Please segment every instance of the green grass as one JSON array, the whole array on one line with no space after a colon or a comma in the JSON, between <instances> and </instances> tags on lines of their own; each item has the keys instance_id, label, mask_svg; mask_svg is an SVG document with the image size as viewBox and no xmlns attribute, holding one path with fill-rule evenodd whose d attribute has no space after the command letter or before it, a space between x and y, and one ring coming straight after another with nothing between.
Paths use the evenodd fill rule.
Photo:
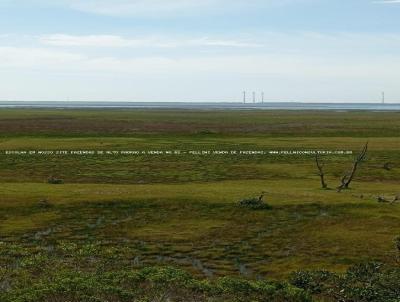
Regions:
<instances>
[{"instance_id":1,"label":"green grass","mask_svg":"<svg viewBox=\"0 0 400 302\"><path fill-rule=\"evenodd\" d=\"M250 279L262 278L284 280L294 271L320 269L343 272L352 264L373 260L394 263L394 238L399 234L400 204L378 204L376 196L383 195L390 199L399 194L400 168L400 113L346 112L223 111L211 112L180 111L90 110L7 110L0 111L0 150L289 150L351 150L357 153L366 141L371 142L367 161L362 164L350 189L338 194L335 189L344 173L350 169L354 155L327 155L321 157L331 190L321 190L313 156L260 156L182 155L110 156L0 155L0 240L6 246L21 249L24 256L17 256L12 249L0 254L0 267L16 267L9 286L18 281L26 271L18 266L21 260L43 248L62 265L79 260L77 255L56 254L59 244L72 244L78 248L93 245L102 253L113 250L118 260L108 262L104 271L160 265L177 266L199 277L239 276ZM273 208L257 211L239 207L238 200L257 196L266 190L266 202ZM50 175L63 179L66 184L52 185L45 183ZM89 274L93 268L90 262L78 267ZM394 168L389 171L383 169L384 162L392 162ZM31 278L45 278L47 270L42 270Z\"/></svg>"}]
</instances>

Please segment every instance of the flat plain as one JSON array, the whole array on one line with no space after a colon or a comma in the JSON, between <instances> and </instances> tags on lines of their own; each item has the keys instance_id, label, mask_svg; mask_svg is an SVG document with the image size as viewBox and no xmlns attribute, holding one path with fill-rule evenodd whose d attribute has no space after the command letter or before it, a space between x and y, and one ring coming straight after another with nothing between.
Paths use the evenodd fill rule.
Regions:
<instances>
[{"instance_id":1,"label":"flat plain","mask_svg":"<svg viewBox=\"0 0 400 302\"><path fill-rule=\"evenodd\" d=\"M56 255L58 266L72 261L64 246L78 248L91 247L98 258L117 257L105 266L105 270L165 265L178 267L200 278L234 276L254 280L259 279L286 280L291 273L298 270L324 269L341 273L351 265L364 261L395 262L394 238L400 234L400 204L377 203L378 195L392 200L400 191L400 112L334 111L303 111L111 110L1 109L0 114L0 233L1 264L18 263L23 255L34 255L40 251ZM237 155L197 154L129 155L37 155L6 154L6 151L77 150L117 151L182 150L186 151L223 150L298 150L347 150L354 154L321 155L329 190L322 190L313 155ZM369 142L368 158L361 164L350 189L338 193L336 189L342 176L351 168L355 155ZM266 191L265 200L272 208L264 210L253 210L238 206L239 200L257 196ZM44 272L32 274L15 272L14 278L29 283L33 278L44 278ZM51 176L62 179L64 184L50 184L46 181ZM90 260L81 269L91 270ZM41 264L50 267L55 263L50 261ZM385 163L390 163L390 169L384 169Z\"/></svg>"}]
</instances>

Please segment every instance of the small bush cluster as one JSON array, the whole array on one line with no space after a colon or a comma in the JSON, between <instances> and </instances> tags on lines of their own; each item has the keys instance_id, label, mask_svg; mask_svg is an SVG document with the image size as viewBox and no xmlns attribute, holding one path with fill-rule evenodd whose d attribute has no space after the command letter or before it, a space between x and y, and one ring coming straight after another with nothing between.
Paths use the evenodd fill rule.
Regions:
<instances>
[{"instance_id":1,"label":"small bush cluster","mask_svg":"<svg viewBox=\"0 0 400 302\"><path fill-rule=\"evenodd\" d=\"M250 198L248 199L244 199L238 202L241 207L251 208L250 209L256 210L271 209L272 207L268 204L264 202L261 198Z\"/></svg>"}]
</instances>

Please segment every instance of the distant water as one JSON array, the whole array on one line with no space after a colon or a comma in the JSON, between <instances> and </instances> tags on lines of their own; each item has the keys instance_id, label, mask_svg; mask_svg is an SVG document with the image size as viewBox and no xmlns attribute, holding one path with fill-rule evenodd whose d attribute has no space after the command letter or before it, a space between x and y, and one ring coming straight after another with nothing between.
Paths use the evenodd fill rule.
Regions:
<instances>
[{"instance_id":1,"label":"distant water","mask_svg":"<svg viewBox=\"0 0 400 302\"><path fill-rule=\"evenodd\" d=\"M311 103L289 102L272 102L251 104L219 102L212 103L190 102L77 102L73 101L67 102L63 101L51 102L46 102L0 101L0 108L48 108L67 109L90 108L104 109L108 108L123 109L195 109L206 110L210 109L221 110L306 110L330 110L339 111L356 110L379 111L400 111L400 103L385 104L375 103Z\"/></svg>"}]
</instances>

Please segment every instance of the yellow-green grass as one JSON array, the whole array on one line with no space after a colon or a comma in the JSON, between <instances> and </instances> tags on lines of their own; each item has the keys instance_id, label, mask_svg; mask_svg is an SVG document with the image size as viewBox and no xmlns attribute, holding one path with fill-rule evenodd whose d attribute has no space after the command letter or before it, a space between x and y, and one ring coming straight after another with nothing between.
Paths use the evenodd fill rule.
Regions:
<instances>
[{"instance_id":1,"label":"yellow-green grass","mask_svg":"<svg viewBox=\"0 0 400 302\"><path fill-rule=\"evenodd\" d=\"M45 182L50 175L55 175L70 183L174 183L248 179L288 179L295 178L300 179L312 177L316 173L313 155L295 156L263 156L241 155L230 156L212 155L199 156L193 155L174 156L170 155L150 155L146 156L126 155L111 156L101 155L97 156L69 155L4 155L0 156L0 182ZM349 150L356 153L366 141L369 141L368 163L364 165L359 176L362 180L389 181L400 181L399 161L400 138L394 137L377 137L361 138L339 137L291 137L283 138L256 136L223 136L198 139L194 137L168 136L161 137L150 135L145 137L140 136L129 138L114 137L60 138L16 137L0 139L0 150L137 150L300 150ZM336 180L350 167L354 155L328 155L322 157L328 177L332 174ZM383 170L383 165L387 162L394 163L394 169L390 171Z\"/></svg>"},{"instance_id":2,"label":"yellow-green grass","mask_svg":"<svg viewBox=\"0 0 400 302\"><path fill-rule=\"evenodd\" d=\"M40 199L49 198L56 204L65 204L83 202L97 202L119 200L152 199L192 199L196 201L222 203L232 203L239 199L266 191L268 200L277 205L302 204L306 202L337 203L348 203L352 202L359 203L361 194L366 198L385 193L391 195L398 193L400 189L396 183L362 182L355 181L352 187L354 189L339 194L334 190L323 190L319 188L319 179L315 177L311 180L253 180L227 181L208 183L170 184L128 185L104 184L74 184L54 185L42 183L0 183L1 198L0 207L17 207L36 202Z\"/></svg>"},{"instance_id":3,"label":"yellow-green grass","mask_svg":"<svg viewBox=\"0 0 400 302\"><path fill-rule=\"evenodd\" d=\"M0 223L0 234L5 235L15 233L23 233L31 230L38 229L46 227L49 223L54 222L58 217L56 212L45 212L41 213L37 213L28 215L19 215L7 217L3 217Z\"/></svg>"}]
</instances>

